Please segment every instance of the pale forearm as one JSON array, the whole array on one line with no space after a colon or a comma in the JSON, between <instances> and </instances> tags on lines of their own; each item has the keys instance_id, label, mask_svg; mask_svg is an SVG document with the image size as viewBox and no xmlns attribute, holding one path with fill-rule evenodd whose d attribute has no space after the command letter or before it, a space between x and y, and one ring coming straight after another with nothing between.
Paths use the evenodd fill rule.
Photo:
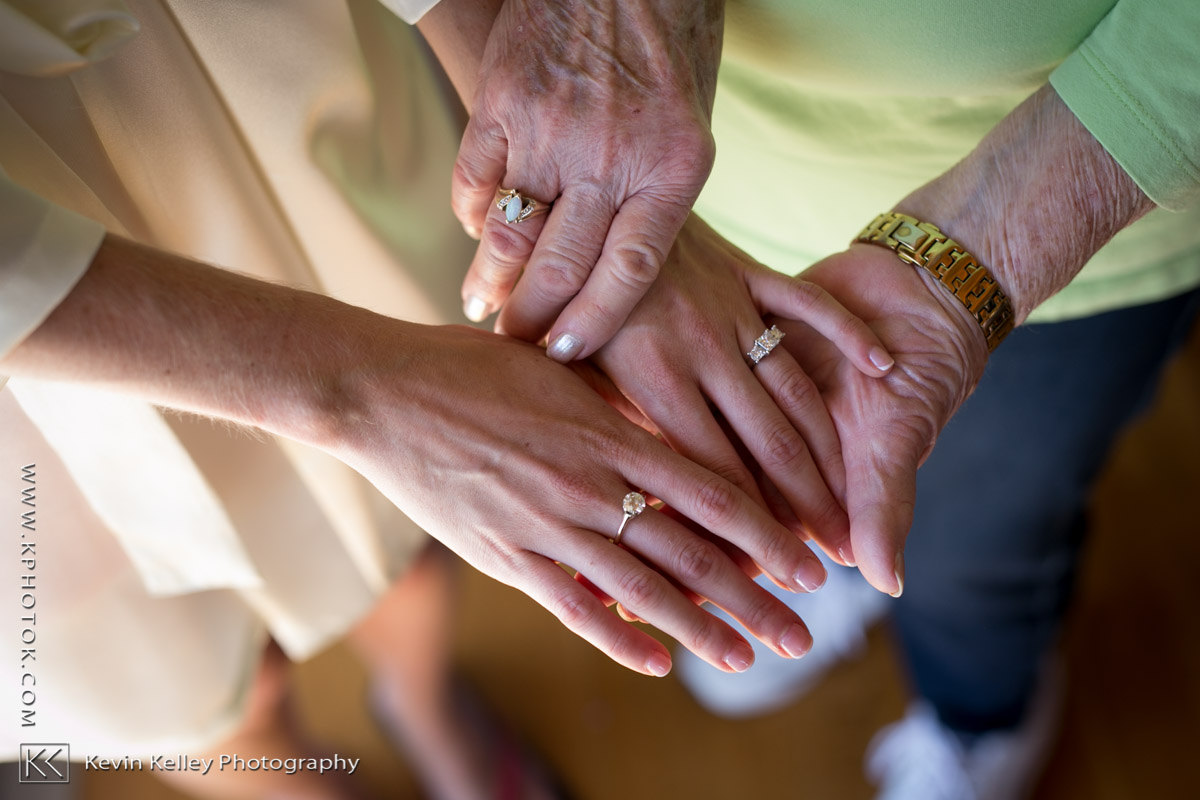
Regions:
<instances>
[{"instance_id":1,"label":"pale forearm","mask_svg":"<svg viewBox=\"0 0 1200 800\"><path fill-rule=\"evenodd\" d=\"M1037 306L1068 283L1094 253L1119 231L1153 208L1153 204L1069 110L1048 85L1017 107L958 165L898 203L894 209L935 224L970 251L991 271L1012 300L1018 324Z\"/></svg>"},{"instance_id":2,"label":"pale forearm","mask_svg":"<svg viewBox=\"0 0 1200 800\"><path fill-rule=\"evenodd\" d=\"M348 411L354 405L345 398L338 365L353 364L364 339L363 322L374 316L322 296L253 279L197 263L109 235L85 276L47 320L0 364L2 374L87 383L133 395L156 404L230 420L321 446L328 446L339 417L331 407L341 401Z\"/></svg>"},{"instance_id":3,"label":"pale forearm","mask_svg":"<svg viewBox=\"0 0 1200 800\"><path fill-rule=\"evenodd\" d=\"M465 107L469 110L477 83L479 67L487 40L504 0L442 0L417 23L418 29L429 44L451 81Z\"/></svg>"}]
</instances>

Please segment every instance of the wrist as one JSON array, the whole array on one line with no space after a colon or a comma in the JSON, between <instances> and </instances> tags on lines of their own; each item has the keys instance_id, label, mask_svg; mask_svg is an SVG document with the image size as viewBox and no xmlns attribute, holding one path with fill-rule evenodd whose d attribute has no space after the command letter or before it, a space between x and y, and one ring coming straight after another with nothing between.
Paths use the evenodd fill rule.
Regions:
<instances>
[{"instance_id":1,"label":"wrist","mask_svg":"<svg viewBox=\"0 0 1200 800\"><path fill-rule=\"evenodd\" d=\"M973 253L993 275L1012 303L1015 324L1021 324L1034 308L1069 283L1091 256L1117 232L1150 210L1154 205L1077 119L1048 85L1013 110L962 162L899 202L895 210L933 223Z\"/></svg>"}]
</instances>

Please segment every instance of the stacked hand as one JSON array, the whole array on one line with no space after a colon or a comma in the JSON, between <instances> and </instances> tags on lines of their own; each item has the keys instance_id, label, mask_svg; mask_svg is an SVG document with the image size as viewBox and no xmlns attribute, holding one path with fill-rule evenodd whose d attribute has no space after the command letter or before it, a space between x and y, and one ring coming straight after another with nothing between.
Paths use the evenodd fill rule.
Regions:
<instances>
[{"instance_id":1,"label":"stacked hand","mask_svg":"<svg viewBox=\"0 0 1200 800\"><path fill-rule=\"evenodd\" d=\"M903 583L903 545L912 521L916 471L930 451L939 432L978 382L988 355L981 330L960 304L921 270L905 264L888 250L868 245L858 245L827 258L802 273L802 277L824 289L875 330L897 362L885 379L868 379L812 327L779 317L773 321L790 334L783 342L816 385L839 436L847 474L846 501L854 552L863 575L879 590L898 595Z\"/></svg>"},{"instance_id":2,"label":"stacked hand","mask_svg":"<svg viewBox=\"0 0 1200 800\"><path fill-rule=\"evenodd\" d=\"M712 166L714 147L709 125L723 28L723 3L718 0L577 0L573 2L506 1L494 21L475 78L458 80L472 112L453 176L453 206L465 229L482 240L462 290L467 317L479 321L504 305L497 329L532 342L549 333L550 355L561 362L586 357L609 340L652 284ZM554 203L548 215L509 225L495 203L498 188L517 189L537 204Z\"/></svg>"}]
</instances>

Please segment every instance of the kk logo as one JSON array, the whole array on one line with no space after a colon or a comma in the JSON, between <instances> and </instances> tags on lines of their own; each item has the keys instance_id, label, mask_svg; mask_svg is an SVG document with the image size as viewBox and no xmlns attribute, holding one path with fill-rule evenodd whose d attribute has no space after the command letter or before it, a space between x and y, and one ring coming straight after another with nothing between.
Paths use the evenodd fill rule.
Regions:
<instances>
[{"instance_id":1,"label":"kk logo","mask_svg":"<svg viewBox=\"0 0 1200 800\"><path fill-rule=\"evenodd\" d=\"M54 744L34 743L20 745L20 755L18 780L22 783L69 783L70 779L69 755L69 744Z\"/></svg>"}]
</instances>

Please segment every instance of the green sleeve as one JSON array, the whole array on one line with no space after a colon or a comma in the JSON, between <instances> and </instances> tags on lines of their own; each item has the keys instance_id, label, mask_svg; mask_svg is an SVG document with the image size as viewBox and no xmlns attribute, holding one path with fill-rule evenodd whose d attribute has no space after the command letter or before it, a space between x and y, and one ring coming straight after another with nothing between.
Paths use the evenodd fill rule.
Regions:
<instances>
[{"instance_id":1,"label":"green sleeve","mask_svg":"<svg viewBox=\"0 0 1200 800\"><path fill-rule=\"evenodd\" d=\"M1083 43L1051 74L1050 83L1072 111L1157 206L1179 211L1200 201L1200 2L1196 0L1119 0Z\"/></svg>"}]
</instances>

